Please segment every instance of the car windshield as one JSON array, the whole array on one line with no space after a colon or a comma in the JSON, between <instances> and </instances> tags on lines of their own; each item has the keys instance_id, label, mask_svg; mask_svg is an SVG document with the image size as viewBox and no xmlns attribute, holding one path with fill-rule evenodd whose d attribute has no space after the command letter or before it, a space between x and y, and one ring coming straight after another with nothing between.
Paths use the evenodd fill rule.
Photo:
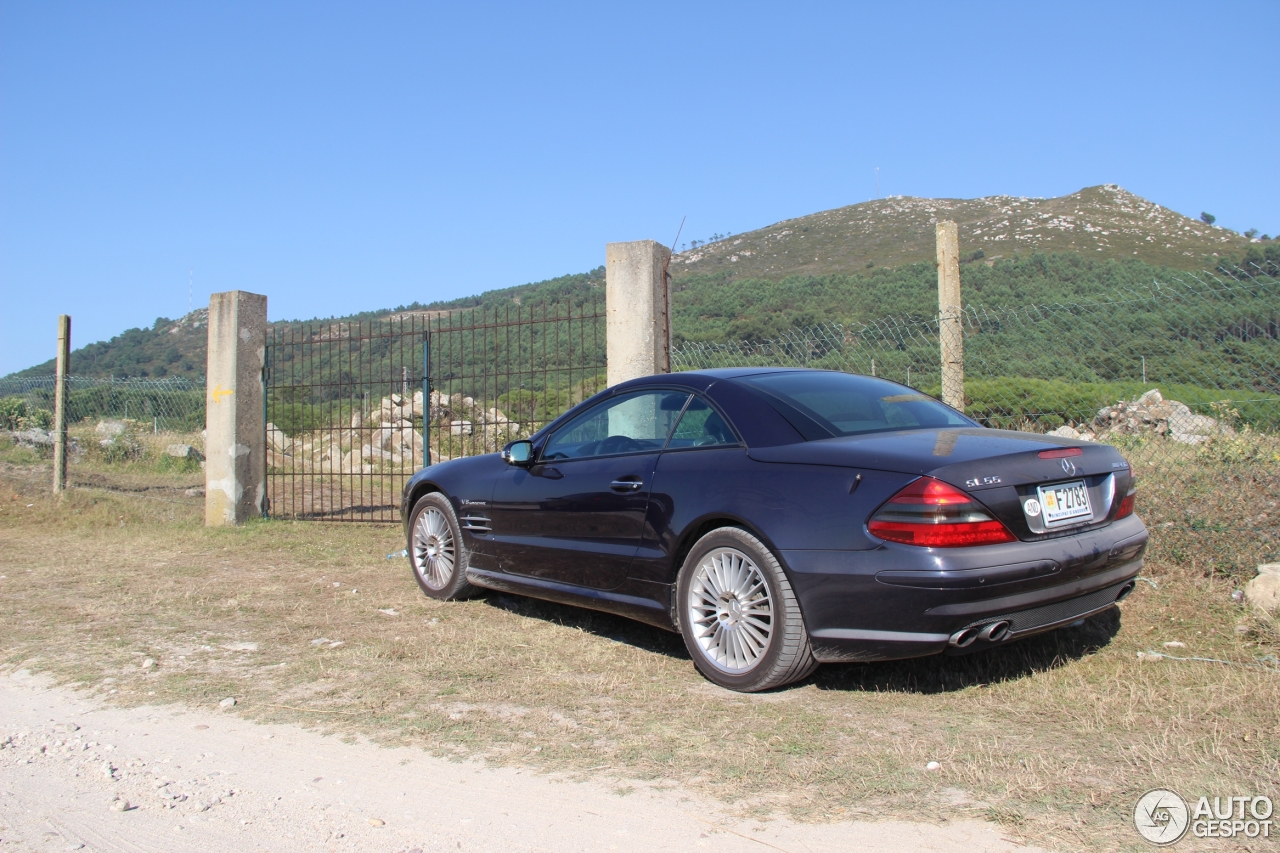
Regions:
<instances>
[{"instance_id":1,"label":"car windshield","mask_svg":"<svg viewBox=\"0 0 1280 853\"><path fill-rule=\"evenodd\" d=\"M824 371L790 371L742 377L736 380L754 389L808 440L886 431L946 427L971 427L977 424L933 398L897 384L871 377Z\"/></svg>"}]
</instances>

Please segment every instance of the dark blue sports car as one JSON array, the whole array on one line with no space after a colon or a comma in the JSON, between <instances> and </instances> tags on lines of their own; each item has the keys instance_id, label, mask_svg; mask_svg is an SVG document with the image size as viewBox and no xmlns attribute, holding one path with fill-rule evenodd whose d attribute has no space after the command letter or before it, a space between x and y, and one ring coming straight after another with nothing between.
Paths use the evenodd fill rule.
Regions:
<instances>
[{"instance_id":1,"label":"dark blue sports car","mask_svg":"<svg viewBox=\"0 0 1280 853\"><path fill-rule=\"evenodd\" d=\"M740 691L766 690L806 677L821 662L867 661L976 651L1067 624L1111 607L1133 590L1148 536L1134 509L1134 477L1126 460L1111 446L1051 436L984 428L935 399L882 379L817 370L744 368L649 376L619 384L571 409L528 439L510 443L501 453L450 461L419 471L406 486L402 504L410 561L422 591L440 600L464 597L483 587L614 612L681 633L698 670L717 684Z\"/></svg>"}]
</instances>

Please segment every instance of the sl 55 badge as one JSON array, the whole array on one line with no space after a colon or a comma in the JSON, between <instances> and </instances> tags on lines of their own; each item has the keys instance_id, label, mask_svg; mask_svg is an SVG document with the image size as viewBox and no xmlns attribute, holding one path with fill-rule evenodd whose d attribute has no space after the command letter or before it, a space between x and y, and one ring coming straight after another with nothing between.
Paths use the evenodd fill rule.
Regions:
<instances>
[{"instance_id":1,"label":"sl 55 badge","mask_svg":"<svg viewBox=\"0 0 1280 853\"><path fill-rule=\"evenodd\" d=\"M987 477L973 478L965 481L966 488L974 488L984 486L1002 484L1002 479L998 476L989 476Z\"/></svg>"}]
</instances>

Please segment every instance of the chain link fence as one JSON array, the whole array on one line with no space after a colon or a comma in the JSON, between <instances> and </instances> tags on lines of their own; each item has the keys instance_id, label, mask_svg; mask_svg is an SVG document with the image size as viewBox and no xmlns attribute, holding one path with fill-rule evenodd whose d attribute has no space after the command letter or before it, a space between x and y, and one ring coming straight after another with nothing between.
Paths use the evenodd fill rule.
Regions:
<instances>
[{"instance_id":1,"label":"chain link fence","mask_svg":"<svg viewBox=\"0 0 1280 853\"><path fill-rule=\"evenodd\" d=\"M1272 270L1254 267L1207 274L1187 273L1093 301L986 305L974 299L963 310L965 412L985 426L1060 434L1111 443L1128 456L1140 478L1139 512L1153 531L1153 553L1182 561L1202 561L1212 570L1250 569L1259 562L1280 558L1280 296L1280 282ZM885 317L865 324L824 323L766 341L687 342L672 349L673 370L746 366L801 366L877 375L941 397L939 322L937 317Z\"/></svg>"},{"instance_id":2,"label":"chain link fence","mask_svg":"<svg viewBox=\"0 0 1280 853\"><path fill-rule=\"evenodd\" d=\"M67 376L67 423L72 424L88 421L117 420L133 422L139 430L187 433L202 431L205 424L205 381L179 377L119 379ZM0 379L0 428L16 430L34 427L47 430L51 425L54 402L55 376Z\"/></svg>"}]
</instances>

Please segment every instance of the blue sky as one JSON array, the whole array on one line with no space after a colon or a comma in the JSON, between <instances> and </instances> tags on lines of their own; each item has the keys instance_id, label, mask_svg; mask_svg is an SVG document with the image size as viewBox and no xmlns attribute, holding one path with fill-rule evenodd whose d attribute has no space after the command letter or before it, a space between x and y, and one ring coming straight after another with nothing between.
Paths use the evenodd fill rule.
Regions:
<instances>
[{"instance_id":1,"label":"blue sky","mask_svg":"<svg viewBox=\"0 0 1280 853\"><path fill-rule=\"evenodd\" d=\"M3 2L0 21L0 376L53 356L56 314L71 313L76 346L187 311L189 280L197 308L215 291L239 288L267 294L272 319L323 316L464 295L595 268L608 241L652 238L668 243L686 214L685 239L756 229L781 219L870 199L878 166L881 195L972 197L995 194L1055 196L1111 182L1191 216L1210 210L1225 227L1280 233L1280 171L1276 168L1278 52L1260 35L1278 30L1280 3L662 3L502 4L213 2Z\"/></svg>"}]
</instances>

